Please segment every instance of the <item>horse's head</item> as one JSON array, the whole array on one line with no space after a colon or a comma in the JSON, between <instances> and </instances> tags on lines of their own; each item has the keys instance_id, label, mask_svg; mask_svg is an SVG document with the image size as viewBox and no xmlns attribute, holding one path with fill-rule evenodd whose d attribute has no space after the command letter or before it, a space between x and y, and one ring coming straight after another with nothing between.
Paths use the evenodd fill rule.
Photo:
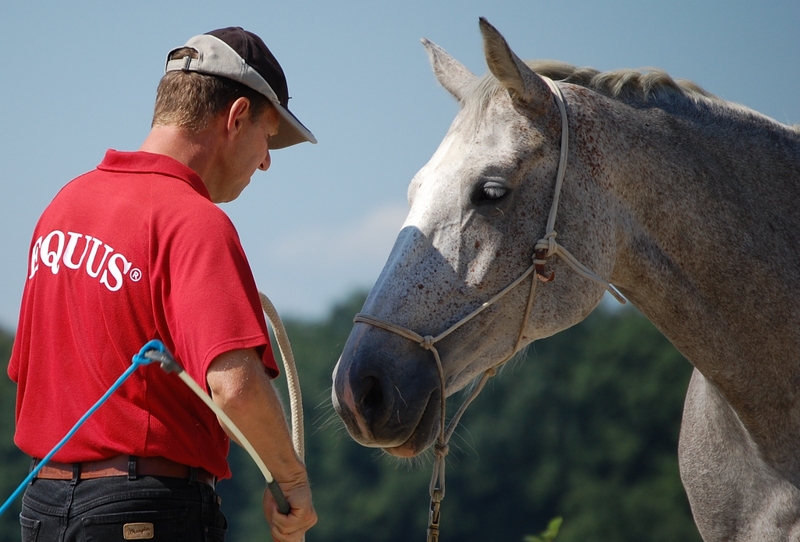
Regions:
<instances>
[{"instance_id":1,"label":"horse's head","mask_svg":"<svg viewBox=\"0 0 800 542\"><path fill-rule=\"evenodd\" d=\"M411 209L387 263L364 306L363 313L393 323L422 336L437 337L517 280L532 264L535 244L544 234L553 198L561 144L562 118L548 83L515 56L502 36L484 20L480 20L486 58L491 74L479 79L437 46L424 40L437 79L460 103L461 109L436 153L412 180L408 193ZM405 336L365 323L356 323L334 372L333 403L354 438L363 445L381 447L398 456L416 455L432 443L439 430L441 388L437 364L431 352ZM555 270L556 280L538 287L528 308L533 273L484 310L435 343L441 359L447 396L462 388L482 372L507 360L518 347L573 325L585 317L602 299L603 287L569 270L557 257L547 260L547 274ZM593 175L597 158L579 159L574 150L569 156L557 223L558 241L601 276L609 276L613 262L613 234L604 197Z\"/></svg>"}]
</instances>

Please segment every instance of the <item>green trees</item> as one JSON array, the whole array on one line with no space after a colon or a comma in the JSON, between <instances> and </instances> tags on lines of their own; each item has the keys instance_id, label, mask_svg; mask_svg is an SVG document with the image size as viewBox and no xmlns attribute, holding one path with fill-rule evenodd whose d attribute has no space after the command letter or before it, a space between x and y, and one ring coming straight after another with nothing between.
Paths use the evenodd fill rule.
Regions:
<instances>
[{"instance_id":1,"label":"green trees","mask_svg":"<svg viewBox=\"0 0 800 542\"><path fill-rule=\"evenodd\" d=\"M9 380L6 374L13 338L9 333L0 330L0 360L2 360L2 370L0 374L0 504L4 503L27 475L30 463L30 459L23 455L16 447L13 442L15 402L15 384ZM20 540L20 530L18 517L21 505L18 498L13 506L0 517L0 541Z\"/></svg>"},{"instance_id":2,"label":"green trees","mask_svg":"<svg viewBox=\"0 0 800 542\"><path fill-rule=\"evenodd\" d=\"M553 517L564 516L557 542L616 541L699 541L677 471L677 442L683 399L692 366L635 309L599 310L579 325L531 346L525 355L500 372L468 410L451 444L447 473L447 493L442 505L442 540L488 540L521 542L526 536L542 532ZM357 445L349 437L330 406L331 372L352 326L352 316L362 308L363 296L355 295L333 309L328 318L316 322L286 321L297 360L306 410L307 456L320 522L308 535L309 542L351 540L394 542L424 539L428 518L428 489L431 455L405 462ZM230 506L230 500L245 498L242 484L258 479L258 474L238 449L231 462L235 478L220 485L231 526L230 541L257 540L256 532L267 532L259 515L249 511L259 503L261 483L256 483L247 498L251 504ZM249 510L244 522L235 516L243 509Z\"/></svg>"},{"instance_id":3,"label":"green trees","mask_svg":"<svg viewBox=\"0 0 800 542\"><path fill-rule=\"evenodd\" d=\"M442 505L442 541L494 540L519 542L545 530L553 517L564 517L556 542L699 541L678 476L676 449L683 398L692 366L634 309L599 310L577 326L531 346L525 354L494 378L467 412L452 441L447 470L447 493ZM286 324L300 372L306 418L307 459L320 521L307 537L308 542L353 540L394 542L424 539L428 516L428 489L431 455L404 462L353 443L330 406L331 373L364 297L356 294L332 309L327 318L317 321L288 320ZM260 508L263 479L247 455L235 446L230 456L234 477L218 485L230 524L228 540L235 542L270 540ZM26 473L27 463L12 446L13 386L0 374L0 500L5 498ZM18 540L16 511L0 517L0 540ZM277 388L286 390L282 378Z\"/></svg>"}]
</instances>

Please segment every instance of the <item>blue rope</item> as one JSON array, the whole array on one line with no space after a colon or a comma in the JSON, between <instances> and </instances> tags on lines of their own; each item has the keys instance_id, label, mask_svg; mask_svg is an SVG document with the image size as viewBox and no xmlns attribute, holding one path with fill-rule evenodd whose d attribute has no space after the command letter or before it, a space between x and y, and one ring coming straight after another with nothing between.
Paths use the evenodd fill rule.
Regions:
<instances>
[{"instance_id":1,"label":"blue rope","mask_svg":"<svg viewBox=\"0 0 800 542\"><path fill-rule=\"evenodd\" d=\"M10 507L13 502L23 491L25 487L38 473L41 469L66 443L76 433L78 429L127 379L139 366L152 363L154 360L146 357L146 353L153 350L166 353L166 348L162 342L157 340L152 340L143 346L139 353L132 357L132 364L117 380L108 390L78 421L72 428L36 466L29 474L0 508L0 517Z\"/></svg>"}]
</instances>

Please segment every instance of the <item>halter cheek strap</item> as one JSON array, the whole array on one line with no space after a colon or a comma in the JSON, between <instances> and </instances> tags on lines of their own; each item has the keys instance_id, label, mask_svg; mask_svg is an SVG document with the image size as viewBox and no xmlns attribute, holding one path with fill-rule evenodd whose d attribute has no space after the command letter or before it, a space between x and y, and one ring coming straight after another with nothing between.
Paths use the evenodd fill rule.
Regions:
<instances>
[{"instance_id":1,"label":"halter cheek strap","mask_svg":"<svg viewBox=\"0 0 800 542\"><path fill-rule=\"evenodd\" d=\"M435 460L430 486L431 506L428 534L428 542L438 542L440 505L445 493L445 458L449 451L448 442L466 409L482 390L489 378L495 375L498 367L507 362L520 348L528 322L537 282L551 282L555 277L554 271L547 275L543 269L549 257L556 255L566 262L579 275L599 283L621 303L627 302L614 287L581 263L556 240L555 222L558 209L559 197L566 169L568 153L569 127L564 98L559 87L549 78L540 76L549 86L560 113L562 124L560 155L553 201L547 223L545 236L535 243L533 264L529 267L514 281L482 305L437 336L423 336L413 331L383 319L361 313L354 316L354 323L364 323L387 330L415 342L433 354L439 378L440 394L440 431L434 448ZM516 342L510 353L500 363L484 372L477 384L448 424L445 419L446 405L446 384L442 361L435 344L475 317L507 294L534 272L539 280L532 280L524 313Z\"/></svg>"},{"instance_id":2,"label":"halter cheek strap","mask_svg":"<svg viewBox=\"0 0 800 542\"><path fill-rule=\"evenodd\" d=\"M555 275L553 271L547 277L544 273L544 268L547 258L557 255L575 271L580 275L601 284L619 303L625 304L626 300L609 282L599 276L579 261L556 240L557 233L555 229L555 223L558 209L560 193L566 169L568 154L569 128L564 97L559 87L549 78L540 76L549 86L560 111L562 123L561 143L559 163L553 200L548 218L545 236L536 243L535 248L534 265L539 279L544 282L549 282L553 280Z\"/></svg>"}]
</instances>

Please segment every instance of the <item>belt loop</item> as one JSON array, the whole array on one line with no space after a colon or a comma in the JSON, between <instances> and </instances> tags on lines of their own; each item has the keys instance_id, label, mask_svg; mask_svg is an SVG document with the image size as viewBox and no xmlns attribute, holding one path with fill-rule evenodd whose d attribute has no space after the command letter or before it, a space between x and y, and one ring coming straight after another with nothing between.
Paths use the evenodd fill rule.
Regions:
<instances>
[{"instance_id":1,"label":"belt loop","mask_svg":"<svg viewBox=\"0 0 800 542\"><path fill-rule=\"evenodd\" d=\"M138 479L138 458L131 454L128 458L128 480L131 481Z\"/></svg>"},{"instance_id":2,"label":"belt loop","mask_svg":"<svg viewBox=\"0 0 800 542\"><path fill-rule=\"evenodd\" d=\"M72 464L72 478L70 482L70 485L74 486L78 484L81 476L81 464L76 462Z\"/></svg>"},{"instance_id":3,"label":"belt loop","mask_svg":"<svg viewBox=\"0 0 800 542\"><path fill-rule=\"evenodd\" d=\"M29 471L29 475L35 469L38 464L39 464L40 460L32 456ZM30 480L29 485L33 485L34 481L39 477L37 476Z\"/></svg>"},{"instance_id":4,"label":"belt loop","mask_svg":"<svg viewBox=\"0 0 800 542\"><path fill-rule=\"evenodd\" d=\"M194 467L189 467L189 474L188 483L191 484L195 483L197 480L196 472L196 468Z\"/></svg>"}]
</instances>

